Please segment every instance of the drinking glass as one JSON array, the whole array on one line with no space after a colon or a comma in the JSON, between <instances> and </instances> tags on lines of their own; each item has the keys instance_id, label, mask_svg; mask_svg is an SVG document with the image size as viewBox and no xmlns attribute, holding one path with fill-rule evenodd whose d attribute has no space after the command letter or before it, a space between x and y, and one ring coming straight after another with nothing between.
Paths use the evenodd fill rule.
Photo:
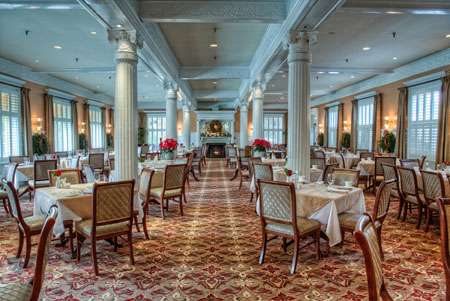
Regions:
<instances>
[{"instance_id":1,"label":"drinking glass","mask_svg":"<svg viewBox=\"0 0 450 301\"><path fill-rule=\"evenodd\" d=\"M329 185L332 185L332 175L330 174L327 175L327 180Z\"/></svg>"},{"instance_id":2,"label":"drinking glass","mask_svg":"<svg viewBox=\"0 0 450 301\"><path fill-rule=\"evenodd\" d=\"M24 158L24 163L25 165L29 165L30 161L29 158Z\"/></svg>"},{"instance_id":3,"label":"drinking glass","mask_svg":"<svg viewBox=\"0 0 450 301\"><path fill-rule=\"evenodd\" d=\"M430 169L430 165L428 161L426 161L425 164L425 169L428 170Z\"/></svg>"},{"instance_id":4,"label":"drinking glass","mask_svg":"<svg viewBox=\"0 0 450 301\"><path fill-rule=\"evenodd\" d=\"M442 168L441 164L437 164L437 170L440 171L442 170Z\"/></svg>"}]
</instances>

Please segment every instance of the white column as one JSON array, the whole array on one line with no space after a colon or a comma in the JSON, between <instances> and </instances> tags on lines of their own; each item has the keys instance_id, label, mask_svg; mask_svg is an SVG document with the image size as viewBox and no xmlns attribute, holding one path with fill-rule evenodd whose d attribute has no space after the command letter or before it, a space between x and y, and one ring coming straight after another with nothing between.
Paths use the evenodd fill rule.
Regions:
<instances>
[{"instance_id":1,"label":"white column","mask_svg":"<svg viewBox=\"0 0 450 301\"><path fill-rule=\"evenodd\" d=\"M309 45L316 43L317 36L315 32L299 31L291 31L288 43L289 50L288 57L289 72L288 91L288 167L309 179L310 159L310 122L309 118L310 106L310 73L311 57Z\"/></svg>"},{"instance_id":2,"label":"white column","mask_svg":"<svg viewBox=\"0 0 450 301\"><path fill-rule=\"evenodd\" d=\"M137 110L137 65L138 59L136 47L142 47L142 43L137 40L135 31L117 30L108 30L108 41L117 43L117 50L115 55L116 69L115 98L115 128L114 132L115 168L115 180L128 180L137 178L138 169L137 152L138 148L137 139L138 115Z\"/></svg>"},{"instance_id":3,"label":"white column","mask_svg":"<svg viewBox=\"0 0 450 301\"><path fill-rule=\"evenodd\" d=\"M240 147L243 148L248 145L248 108L249 104L247 100L243 101L241 101L240 106Z\"/></svg>"},{"instance_id":4,"label":"white column","mask_svg":"<svg viewBox=\"0 0 450 301\"><path fill-rule=\"evenodd\" d=\"M190 143L191 145L190 138L191 134L190 121L191 109L190 102L188 101L183 100L183 144L187 147L185 148L190 148Z\"/></svg>"},{"instance_id":5,"label":"white column","mask_svg":"<svg viewBox=\"0 0 450 301\"><path fill-rule=\"evenodd\" d=\"M263 90L261 86L261 84L257 84L254 88L253 90L253 94L252 98L253 102L252 111L252 117L253 129L252 140L259 139L264 139L263 124L263 101L264 97Z\"/></svg>"},{"instance_id":6,"label":"white column","mask_svg":"<svg viewBox=\"0 0 450 301\"><path fill-rule=\"evenodd\" d=\"M171 86L169 86L169 87L166 94L166 139L171 138L175 140L177 140L177 95L175 89Z\"/></svg>"},{"instance_id":7,"label":"white column","mask_svg":"<svg viewBox=\"0 0 450 301\"><path fill-rule=\"evenodd\" d=\"M234 143L235 141L234 137L235 133L234 123L234 119L230 121L230 125L231 137L231 143Z\"/></svg>"},{"instance_id":8,"label":"white column","mask_svg":"<svg viewBox=\"0 0 450 301\"><path fill-rule=\"evenodd\" d=\"M201 146L201 135L200 137L201 129L201 123L199 119L198 118L197 120L197 145L196 145L197 147ZM197 114L197 119L198 117L198 116Z\"/></svg>"}]
</instances>

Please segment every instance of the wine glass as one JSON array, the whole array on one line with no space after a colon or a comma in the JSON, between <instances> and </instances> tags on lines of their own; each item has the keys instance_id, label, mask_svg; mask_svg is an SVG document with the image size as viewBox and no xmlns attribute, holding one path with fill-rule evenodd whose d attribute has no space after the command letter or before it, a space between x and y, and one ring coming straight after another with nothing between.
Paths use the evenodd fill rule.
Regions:
<instances>
[{"instance_id":1,"label":"wine glass","mask_svg":"<svg viewBox=\"0 0 450 301\"><path fill-rule=\"evenodd\" d=\"M425 164L425 169L428 170L430 169L430 165L428 161L426 161Z\"/></svg>"},{"instance_id":2,"label":"wine glass","mask_svg":"<svg viewBox=\"0 0 450 301\"><path fill-rule=\"evenodd\" d=\"M329 185L332 185L332 174L328 174L327 177L327 181Z\"/></svg>"},{"instance_id":3,"label":"wine glass","mask_svg":"<svg viewBox=\"0 0 450 301\"><path fill-rule=\"evenodd\" d=\"M442 170L442 166L439 162L439 164L437 164L437 170L440 171Z\"/></svg>"},{"instance_id":4,"label":"wine glass","mask_svg":"<svg viewBox=\"0 0 450 301\"><path fill-rule=\"evenodd\" d=\"M24 163L25 165L29 165L30 161L29 158L24 158Z\"/></svg>"}]
</instances>

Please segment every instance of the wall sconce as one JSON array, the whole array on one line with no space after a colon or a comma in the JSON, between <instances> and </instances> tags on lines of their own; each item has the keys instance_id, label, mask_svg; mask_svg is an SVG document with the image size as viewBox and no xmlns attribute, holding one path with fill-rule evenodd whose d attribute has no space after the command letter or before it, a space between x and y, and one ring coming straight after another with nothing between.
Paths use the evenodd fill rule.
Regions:
<instances>
[{"instance_id":1,"label":"wall sconce","mask_svg":"<svg viewBox=\"0 0 450 301\"><path fill-rule=\"evenodd\" d=\"M344 126L343 127L343 132L347 132L349 131L350 123L349 125L348 121L344 120L346 121L343 121Z\"/></svg>"},{"instance_id":2,"label":"wall sconce","mask_svg":"<svg viewBox=\"0 0 450 301\"><path fill-rule=\"evenodd\" d=\"M38 121L34 124L37 126L37 130L38 132L42 131L42 118L39 117L35 120Z\"/></svg>"},{"instance_id":3,"label":"wall sconce","mask_svg":"<svg viewBox=\"0 0 450 301\"><path fill-rule=\"evenodd\" d=\"M181 126L178 126L178 133L181 134Z\"/></svg>"},{"instance_id":4,"label":"wall sconce","mask_svg":"<svg viewBox=\"0 0 450 301\"><path fill-rule=\"evenodd\" d=\"M108 127L107 132L110 133L111 133L111 129L112 125L110 124L106 127Z\"/></svg>"},{"instance_id":5,"label":"wall sconce","mask_svg":"<svg viewBox=\"0 0 450 301\"><path fill-rule=\"evenodd\" d=\"M84 133L85 133L85 127L86 123L84 122L82 122L81 125L82 125L81 132Z\"/></svg>"},{"instance_id":6,"label":"wall sconce","mask_svg":"<svg viewBox=\"0 0 450 301\"><path fill-rule=\"evenodd\" d=\"M390 116L387 116L383 119L385 119L384 128L387 130L391 129L389 128L394 128L394 119L389 117Z\"/></svg>"}]
</instances>

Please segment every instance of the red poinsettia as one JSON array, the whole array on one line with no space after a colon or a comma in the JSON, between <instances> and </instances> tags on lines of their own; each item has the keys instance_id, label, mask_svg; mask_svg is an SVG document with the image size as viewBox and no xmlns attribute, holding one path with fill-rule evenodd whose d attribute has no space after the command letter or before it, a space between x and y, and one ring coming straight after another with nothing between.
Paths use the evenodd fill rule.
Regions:
<instances>
[{"instance_id":1,"label":"red poinsettia","mask_svg":"<svg viewBox=\"0 0 450 301\"><path fill-rule=\"evenodd\" d=\"M450 162L448 161L446 161L442 163L444 164L442 165L446 166L450 166Z\"/></svg>"},{"instance_id":2,"label":"red poinsettia","mask_svg":"<svg viewBox=\"0 0 450 301\"><path fill-rule=\"evenodd\" d=\"M380 153L377 153L378 156L382 156L384 154Z\"/></svg>"},{"instance_id":3,"label":"red poinsettia","mask_svg":"<svg viewBox=\"0 0 450 301\"><path fill-rule=\"evenodd\" d=\"M62 171L60 170L56 170L52 172L53 176L56 176L54 177L58 176L58 177L62 175Z\"/></svg>"},{"instance_id":4,"label":"red poinsettia","mask_svg":"<svg viewBox=\"0 0 450 301\"><path fill-rule=\"evenodd\" d=\"M260 152L264 152L269 149L271 148L271 144L267 140L261 139L255 139L252 146L254 147L254 151Z\"/></svg>"},{"instance_id":5,"label":"red poinsettia","mask_svg":"<svg viewBox=\"0 0 450 301\"><path fill-rule=\"evenodd\" d=\"M178 143L174 139L168 138L161 142L159 146L160 146L161 151L166 152L172 152L177 149Z\"/></svg>"}]
</instances>

